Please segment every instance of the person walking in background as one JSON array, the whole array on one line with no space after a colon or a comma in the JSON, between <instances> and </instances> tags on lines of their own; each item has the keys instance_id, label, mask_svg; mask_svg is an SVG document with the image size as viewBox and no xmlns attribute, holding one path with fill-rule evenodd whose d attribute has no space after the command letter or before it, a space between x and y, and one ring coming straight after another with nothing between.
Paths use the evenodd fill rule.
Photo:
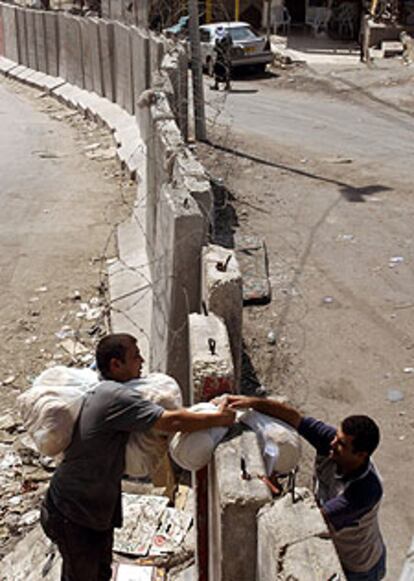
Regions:
<instances>
[{"instance_id":1,"label":"person walking in background","mask_svg":"<svg viewBox=\"0 0 414 581\"><path fill-rule=\"evenodd\" d=\"M220 83L224 83L226 92L231 90L231 51L233 42L229 31L222 26L216 28L216 36L214 48L216 55L214 66L214 83L213 90L219 90L220 86Z\"/></svg>"}]
</instances>

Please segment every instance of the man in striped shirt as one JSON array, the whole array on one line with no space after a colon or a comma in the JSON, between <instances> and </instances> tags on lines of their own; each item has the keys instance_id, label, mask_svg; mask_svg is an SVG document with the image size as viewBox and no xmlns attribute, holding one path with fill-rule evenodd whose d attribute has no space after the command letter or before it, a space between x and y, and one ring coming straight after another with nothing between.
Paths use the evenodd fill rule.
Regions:
<instances>
[{"instance_id":1,"label":"man in striped shirt","mask_svg":"<svg viewBox=\"0 0 414 581\"><path fill-rule=\"evenodd\" d=\"M386 552L378 522L378 511L383 492L381 480L370 458L379 443L380 435L378 426L370 417L362 415L355 415L345 418L338 429L310 417L305 417L297 410L276 400L253 397L228 396L228 404L233 408L252 408L260 412L277 418L293 426L316 450L315 479L315 495L327 524L348 581L378 581L385 578Z\"/></svg>"}]
</instances>

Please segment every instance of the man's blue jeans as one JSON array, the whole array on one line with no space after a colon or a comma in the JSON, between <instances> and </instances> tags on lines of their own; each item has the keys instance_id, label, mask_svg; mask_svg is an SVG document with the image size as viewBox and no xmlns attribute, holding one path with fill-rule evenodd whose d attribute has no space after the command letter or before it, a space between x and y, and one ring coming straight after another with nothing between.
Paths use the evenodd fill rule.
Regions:
<instances>
[{"instance_id":1,"label":"man's blue jeans","mask_svg":"<svg viewBox=\"0 0 414 581\"><path fill-rule=\"evenodd\" d=\"M372 569L367 572L361 573L357 573L346 571L344 571L347 581L378 581L382 580L385 576L386 572L386 550L385 547L382 556L377 563Z\"/></svg>"}]
</instances>

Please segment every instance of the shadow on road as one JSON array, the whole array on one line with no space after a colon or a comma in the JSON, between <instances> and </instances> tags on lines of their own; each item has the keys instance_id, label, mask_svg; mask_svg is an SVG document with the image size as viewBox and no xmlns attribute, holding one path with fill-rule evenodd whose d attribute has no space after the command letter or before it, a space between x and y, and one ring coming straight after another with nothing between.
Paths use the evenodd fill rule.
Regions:
<instances>
[{"instance_id":1,"label":"shadow on road","mask_svg":"<svg viewBox=\"0 0 414 581\"><path fill-rule=\"evenodd\" d=\"M294 167L267 160L251 154L229 147L216 143L208 142L210 146L217 150L237 156L260 164L279 169L310 179L338 186L340 194L349 202L354 203L366 202L365 198L371 195L382 192L393 191L393 188L380 184L373 184L369 186L356 187L345 182L322 176Z\"/></svg>"}]
</instances>

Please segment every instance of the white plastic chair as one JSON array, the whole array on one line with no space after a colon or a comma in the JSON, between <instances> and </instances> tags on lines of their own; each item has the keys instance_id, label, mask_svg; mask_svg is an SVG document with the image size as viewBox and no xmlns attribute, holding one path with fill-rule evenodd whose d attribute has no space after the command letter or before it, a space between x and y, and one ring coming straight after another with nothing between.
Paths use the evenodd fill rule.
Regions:
<instances>
[{"instance_id":1,"label":"white plastic chair","mask_svg":"<svg viewBox=\"0 0 414 581\"><path fill-rule=\"evenodd\" d=\"M277 34L278 29L281 27L283 35L283 32L286 36L290 31L291 17L288 10L285 6L276 6L272 5L271 10L271 21L274 34Z\"/></svg>"},{"instance_id":2,"label":"white plastic chair","mask_svg":"<svg viewBox=\"0 0 414 581\"><path fill-rule=\"evenodd\" d=\"M327 7L314 7L310 13L306 15L306 24L310 26L313 30L315 34L322 32L324 32L328 29L328 25L332 14L331 8Z\"/></svg>"}]
</instances>

